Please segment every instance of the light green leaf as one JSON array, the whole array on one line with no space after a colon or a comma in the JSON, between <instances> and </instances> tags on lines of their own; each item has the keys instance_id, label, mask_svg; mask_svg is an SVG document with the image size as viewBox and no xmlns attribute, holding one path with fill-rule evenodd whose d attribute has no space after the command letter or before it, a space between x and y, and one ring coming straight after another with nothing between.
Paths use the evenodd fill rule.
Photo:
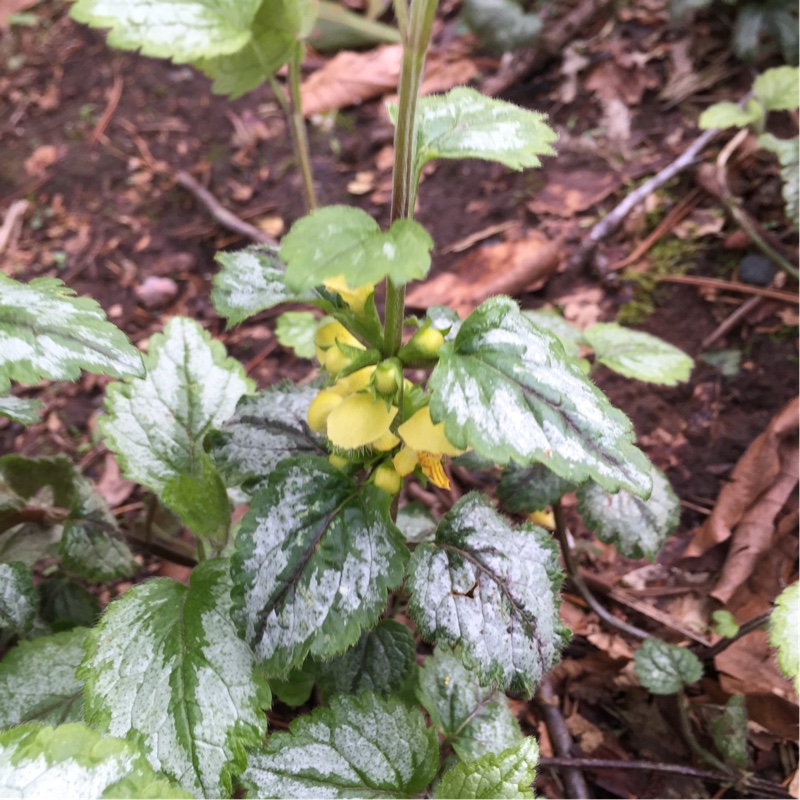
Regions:
<instances>
[{"instance_id":1,"label":"light green leaf","mask_svg":"<svg viewBox=\"0 0 800 800\"><path fill-rule=\"evenodd\" d=\"M644 500L623 489L612 495L593 481L589 481L577 488L578 509L586 524L602 541L614 544L625 557L635 559L645 557L652 560L660 550L668 536L677 528L680 518L680 501L673 491L665 475L653 465L652 470L653 489L649 498Z\"/></svg>"},{"instance_id":2,"label":"light green leaf","mask_svg":"<svg viewBox=\"0 0 800 800\"><path fill-rule=\"evenodd\" d=\"M700 116L698 124L701 129L713 129L718 128L723 129L732 127L743 128L761 119L764 113L763 109L758 102L751 99L744 108L734 103L726 101L715 104L703 111Z\"/></svg>"},{"instance_id":3,"label":"light green leaf","mask_svg":"<svg viewBox=\"0 0 800 800\"><path fill-rule=\"evenodd\" d=\"M747 716L744 696L740 694L734 694L729 699L722 714L711 723L711 732L717 749L731 762L742 769L746 768L748 763L747 746L748 739Z\"/></svg>"},{"instance_id":4,"label":"light green leaf","mask_svg":"<svg viewBox=\"0 0 800 800\"><path fill-rule=\"evenodd\" d=\"M497 497L508 510L514 513L529 513L545 509L561 498L565 493L575 490L575 484L560 477L542 464L535 464L530 467L519 467L512 463L504 469L497 487Z\"/></svg>"},{"instance_id":5,"label":"light green leaf","mask_svg":"<svg viewBox=\"0 0 800 800\"><path fill-rule=\"evenodd\" d=\"M341 694L357 695L366 690L381 695L404 695L416 673L416 644L413 636L407 627L393 620L382 620L373 630L364 632L356 644L329 662L317 665L318 684L326 697Z\"/></svg>"},{"instance_id":6,"label":"light green leaf","mask_svg":"<svg viewBox=\"0 0 800 800\"><path fill-rule=\"evenodd\" d=\"M274 249L263 245L257 245L233 252L218 252L215 257L222 268L214 277L211 298L216 312L227 319L229 328L264 310L286 302L307 302L314 299L313 293L298 293L288 290L285 281L285 268Z\"/></svg>"},{"instance_id":7,"label":"light green leaf","mask_svg":"<svg viewBox=\"0 0 800 800\"><path fill-rule=\"evenodd\" d=\"M221 429L208 437L212 456L223 478L229 486L242 485L250 494L265 485L267 478L280 461L292 456L303 455L327 455L322 438L311 430L307 423L307 409L320 389L312 385L299 386L286 381L255 395L243 397L238 404L235 414Z\"/></svg>"},{"instance_id":8,"label":"light green leaf","mask_svg":"<svg viewBox=\"0 0 800 800\"><path fill-rule=\"evenodd\" d=\"M322 457L302 456L281 461L270 475L267 485L254 496L237 535L232 571L235 585L233 592L239 623L269 677L285 677L293 667L300 666L308 654L327 660L357 642L363 629L373 625L384 608L388 592L400 583L408 553L401 534L391 521L388 511L389 495L372 486L358 486Z\"/></svg>"},{"instance_id":9,"label":"light green leaf","mask_svg":"<svg viewBox=\"0 0 800 800\"><path fill-rule=\"evenodd\" d=\"M487 300L465 320L453 343L446 342L439 351L440 360L428 381L433 393L430 405L433 422L444 422L446 435L451 444L463 449L473 447L479 455L503 465L512 460L524 466L540 462L565 479L578 484L591 477L611 492L621 487L645 496L650 492L650 464L644 455L632 444L634 436L630 421L604 396L566 355L557 337L526 319L511 298L499 296Z\"/></svg>"},{"instance_id":10,"label":"light green leaf","mask_svg":"<svg viewBox=\"0 0 800 800\"><path fill-rule=\"evenodd\" d=\"M211 429L218 428L232 415L241 396L252 389L253 385L238 362L226 357L223 345L214 340L195 322L186 318L175 317L162 333L152 337L146 358L147 376L109 386L105 406L108 415L100 419L100 426L109 448L116 453L125 476L161 494L169 484L183 475L196 476L203 438Z\"/></svg>"},{"instance_id":11,"label":"light green leaf","mask_svg":"<svg viewBox=\"0 0 800 800\"><path fill-rule=\"evenodd\" d=\"M685 686L700 680L703 674L703 665L694 653L685 648L670 644L658 639L646 639L634 655L634 672L643 686L654 694L664 695L676 693Z\"/></svg>"},{"instance_id":12,"label":"light green leaf","mask_svg":"<svg viewBox=\"0 0 800 800\"><path fill-rule=\"evenodd\" d=\"M469 28L477 37L480 44L498 53L509 52L530 44L540 31L542 26L538 13L526 13L516 0L465 0L462 7L462 16Z\"/></svg>"},{"instance_id":13,"label":"light green leaf","mask_svg":"<svg viewBox=\"0 0 800 800\"><path fill-rule=\"evenodd\" d=\"M315 797L340 798L414 797L423 791L434 776L439 763L438 742L434 731L426 727L422 714L417 710L408 708L394 698L382 699L368 692L358 698L343 696L333 698L329 708L318 708L308 717L297 718L290 724L290 733L277 733L269 737L265 747L251 750L243 782L253 797Z\"/></svg>"},{"instance_id":14,"label":"light green leaf","mask_svg":"<svg viewBox=\"0 0 800 800\"><path fill-rule=\"evenodd\" d=\"M733 615L728 610L718 609L712 613L713 627L714 632L720 636L727 638L731 638L737 635L740 628Z\"/></svg>"},{"instance_id":15,"label":"light green leaf","mask_svg":"<svg viewBox=\"0 0 800 800\"><path fill-rule=\"evenodd\" d=\"M535 798L532 786L535 777L539 754L537 742L532 737L526 737L517 745L497 755L489 753L476 761L461 762L444 775L436 790L436 798L448 798L452 800L479 798Z\"/></svg>"},{"instance_id":16,"label":"light green leaf","mask_svg":"<svg viewBox=\"0 0 800 800\"><path fill-rule=\"evenodd\" d=\"M793 66L781 66L766 70L756 78L753 85L753 92L767 111L796 110L800 105L800 68Z\"/></svg>"},{"instance_id":17,"label":"light green leaf","mask_svg":"<svg viewBox=\"0 0 800 800\"><path fill-rule=\"evenodd\" d=\"M336 276L342 276L351 288L377 283L388 276L397 285L424 278L430 267L430 251L434 243L421 224L409 219L397 219L387 232L382 232L378 224L368 213L356 207L335 205L321 208L298 220L283 239L279 257L287 264L286 283L292 290L301 291L308 290Z\"/></svg>"},{"instance_id":18,"label":"light green leaf","mask_svg":"<svg viewBox=\"0 0 800 800\"><path fill-rule=\"evenodd\" d=\"M767 133L761 135L758 140L759 145L771 151L777 155L781 166L782 191L787 217L792 221L796 228L800 226L800 140L796 137L787 140L779 139L771 134Z\"/></svg>"},{"instance_id":19,"label":"light green leaf","mask_svg":"<svg viewBox=\"0 0 800 800\"><path fill-rule=\"evenodd\" d=\"M83 627L72 630L21 642L6 654L0 664L0 728L6 729L23 723L35 721L55 725L67 722L83 722L83 682L76 678L75 673L84 655L83 643L87 632Z\"/></svg>"},{"instance_id":20,"label":"light green leaf","mask_svg":"<svg viewBox=\"0 0 800 800\"><path fill-rule=\"evenodd\" d=\"M458 87L443 95L433 95L420 98L417 110L417 137L414 161L417 174L428 161L438 158L458 159L473 158L495 161L515 170L540 166L540 155L556 155L551 145L557 138L556 133L547 125L543 114L527 110L505 101L489 98L472 88ZM389 106L390 118L396 123L397 105Z\"/></svg>"},{"instance_id":21,"label":"light green leaf","mask_svg":"<svg viewBox=\"0 0 800 800\"><path fill-rule=\"evenodd\" d=\"M245 746L260 743L266 724L261 707L251 651L237 634L230 617L230 582L227 559L205 561L192 572L189 587L169 579L154 579L130 589L109 606L99 624L88 633L85 659L77 674L85 682L86 720L102 732L129 739L141 746L154 769L162 771L192 794L209 797L230 797L231 775L245 769Z\"/></svg>"},{"instance_id":22,"label":"light green leaf","mask_svg":"<svg viewBox=\"0 0 800 800\"><path fill-rule=\"evenodd\" d=\"M615 323L598 323L586 329L583 333L586 343L594 349L596 361L625 376L646 382L672 386L689 379L694 361L682 351L659 338L646 333L629 329Z\"/></svg>"},{"instance_id":23,"label":"light green leaf","mask_svg":"<svg viewBox=\"0 0 800 800\"><path fill-rule=\"evenodd\" d=\"M251 26L262 0L138 0L134 3L121 3L116 0L77 0L70 13L75 20L98 28L109 28L108 43L113 47L128 50L140 50L143 55L169 58L178 63L237 52L251 40Z\"/></svg>"},{"instance_id":24,"label":"light green leaf","mask_svg":"<svg viewBox=\"0 0 800 800\"><path fill-rule=\"evenodd\" d=\"M772 612L770 619L769 631L770 645L778 649L777 658L780 669L783 674L794 681L796 691L800 692L800 644L798 636L798 629L800 625L800 584L794 583L785 589L777 599L775 608Z\"/></svg>"},{"instance_id":25,"label":"light green leaf","mask_svg":"<svg viewBox=\"0 0 800 800\"><path fill-rule=\"evenodd\" d=\"M142 374L141 354L118 328L106 320L105 313L93 299L78 297L58 279L46 277L35 279L26 284L15 281L0 273L0 393L6 393L12 380L31 385L42 380L77 380L82 370L117 377Z\"/></svg>"},{"instance_id":26,"label":"light green leaf","mask_svg":"<svg viewBox=\"0 0 800 800\"><path fill-rule=\"evenodd\" d=\"M698 358L718 370L726 378L733 378L740 372L742 359L742 351L738 349L733 348L711 351L700 354Z\"/></svg>"},{"instance_id":27,"label":"light green leaf","mask_svg":"<svg viewBox=\"0 0 800 800\"><path fill-rule=\"evenodd\" d=\"M100 604L97 598L80 585L62 573L58 573L39 584L40 601L40 617L54 631L68 631L75 627L92 627L99 618L101 613Z\"/></svg>"},{"instance_id":28,"label":"light green leaf","mask_svg":"<svg viewBox=\"0 0 800 800\"><path fill-rule=\"evenodd\" d=\"M9 630L12 634L19 635L24 634L32 628L39 604L39 598L29 568L21 562L17 561L11 563L0 563L0 630Z\"/></svg>"},{"instance_id":29,"label":"light green leaf","mask_svg":"<svg viewBox=\"0 0 800 800\"><path fill-rule=\"evenodd\" d=\"M755 62L762 48L762 36L764 32L766 19L765 9L749 2L741 7L736 16L732 40L733 49L737 57L744 61Z\"/></svg>"},{"instance_id":30,"label":"light green leaf","mask_svg":"<svg viewBox=\"0 0 800 800\"><path fill-rule=\"evenodd\" d=\"M322 321L310 312L284 312L277 319L275 329L276 339L285 347L292 349L299 358L310 359L314 358L315 352L315 344L314 339L317 329L333 319L326 316Z\"/></svg>"},{"instance_id":31,"label":"light green leaf","mask_svg":"<svg viewBox=\"0 0 800 800\"><path fill-rule=\"evenodd\" d=\"M35 400L30 400L13 396L0 396L0 415L7 417L13 421L23 425L27 425L34 424L40 421L40 412L44 405L41 401Z\"/></svg>"},{"instance_id":32,"label":"light green leaf","mask_svg":"<svg viewBox=\"0 0 800 800\"><path fill-rule=\"evenodd\" d=\"M78 797L87 800L103 798L190 798L193 796L156 774L135 745L122 739L104 738L83 723L72 723L53 728L34 723L29 723L0 734L0 796L22 798Z\"/></svg>"},{"instance_id":33,"label":"light green leaf","mask_svg":"<svg viewBox=\"0 0 800 800\"><path fill-rule=\"evenodd\" d=\"M438 646L420 670L418 696L420 702L429 713L432 723L450 743L458 757L464 761L474 761L487 754L497 754L517 744L523 737L517 720L510 708L506 696L495 689L480 686L475 673L464 666L460 657L445 647Z\"/></svg>"},{"instance_id":34,"label":"light green leaf","mask_svg":"<svg viewBox=\"0 0 800 800\"><path fill-rule=\"evenodd\" d=\"M565 641L566 630L559 620L557 590L562 580L555 543L543 530L532 525L514 527L494 509L484 495L468 494L440 522L434 542L418 545L409 564L407 586L410 592L409 611L426 639L462 646L465 666L476 670L481 683L494 683L506 689L530 694L542 676L554 664Z\"/></svg>"},{"instance_id":35,"label":"light green leaf","mask_svg":"<svg viewBox=\"0 0 800 800\"><path fill-rule=\"evenodd\" d=\"M551 331L559 340L564 348L566 354L571 358L580 358L580 345L584 343L581 329L570 323L555 310L523 310L522 314L539 327Z\"/></svg>"},{"instance_id":36,"label":"light green leaf","mask_svg":"<svg viewBox=\"0 0 800 800\"><path fill-rule=\"evenodd\" d=\"M348 50L384 43L401 43L400 31L393 27L365 17L352 11L337 3L320 0L318 18L313 31L309 38L309 42L317 52Z\"/></svg>"},{"instance_id":37,"label":"light green leaf","mask_svg":"<svg viewBox=\"0 0 800 800\"><path fill-rule=\"evenodd\" d=\"M302 705L308 701L316 683L316 674L309 670L299 668L291 671L285 680L270 678L269 684L272 694L282 702L292 707L296 707Z\"/></svg>"}]
</instances>

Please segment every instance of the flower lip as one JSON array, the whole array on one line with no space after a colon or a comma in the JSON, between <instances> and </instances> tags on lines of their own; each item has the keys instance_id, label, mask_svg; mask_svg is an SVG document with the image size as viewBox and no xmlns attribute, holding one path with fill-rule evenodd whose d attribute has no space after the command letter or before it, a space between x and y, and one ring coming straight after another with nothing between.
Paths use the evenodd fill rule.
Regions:
<instances>
[{"instance_id":1,"label":"flower lip","mask_svg":"<svg viewBox=\"0 0 800 800\"><path fill-rule=\"evenodd\" d=\"M434 424L431 419L429 407L425 406L413 415L398 428L398 434L409 447L418 452L425 452L440 455L455 456L460 455L465 451L454 446L446 437L444 431L444 423Z\"/></svg>"},{"instance_id":2,"label":"flower lip","mask_svg":"<svg viewBox=\"0 0 800 800\"><path fill-rule=\"evenodd\" d=\"M346 450L355 450L369 446L376 442L383 442L386 435L390 433L390 426L398 412L397 407L387 405L382 399L376 401L370 392L359 392L346 397L333 409L327 419L327 435L332 444Z\"/></svg>"}]
</instances>

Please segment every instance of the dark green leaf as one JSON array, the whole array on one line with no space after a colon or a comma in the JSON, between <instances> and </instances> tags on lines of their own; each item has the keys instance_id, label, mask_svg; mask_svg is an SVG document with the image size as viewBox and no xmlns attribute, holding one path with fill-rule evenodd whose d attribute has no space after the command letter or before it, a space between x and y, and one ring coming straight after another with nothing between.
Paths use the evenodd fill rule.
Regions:
<instances>
[{"instance_id":1,"label":"dark green leaf","mask_svg":"<svg viewBox=\"0 0 800 800\"><path fill-rule=\"evenodd\" d=\"M511 463L504 469L497 487L497 497L510 512L517 513L529 513L547 508L567 493L575 489L575 484L560 477L542 464L536 464L530 467L519 467Z\"/></svg>"},{"instance_id":2,"label":"dark green leaf","mask_svg":"<svg viewBox=\"0 0 800 800\"><path fill-rule=\"evenodd\" d=\"M316 680L316 674L301 667L291 671L285 680L270 678L269 683L272 693L282 702L292 707L300 706L307 702L311 696Z\"/></svg>"},{"instance_id":3,"label":"dark green leaf","mask_svg":"<svg viewBox=\"0 0 800 800\"><path fill-rule=\"evenodd\" d=\"M747 714L744 695L736 694L730 697L721 715L712 722L711 731L716 747L729 761L742 769L746 769L748 763L747 748L748 735L747 722Z\"/></svg>"},{"instance_id":4,"label":"dark green leaf","mask_svg":"<svg viewBox=\"0 0 800 800\"><path fill-rule=\"evenodd\" d=\"M55 631L69 630L74 627L93 627L100 615L100 605L98 599L80 585L63 575L58 575L42 582L39 587L41 599L40 617Z\"/></svg>"},{"instance_id":5,"label":"dark green leaf","mask_svg":"<svg viewBox=\"0 0 800 800\"><path fill-rule=\"evenodd\" d=\"M540 31L542 24L537 13L525 13L522 7L514 0L464 0L462 11L464 20L477 37L481 45L499 53L503 53L515 50L530 44Z\"/></svg>"},{"instance_id":6,"label":"dark green leaf","mask_svg":"<svg viewBox=\"0 0 800 800\"><path fill-rule=\"evenodd\" d=\"M646 639L636 652L634 658L634 672L643 686L654 694L674 694L687 685L699 681L703 674L703 663L690 651L685 648L670 644L658 639Z\"/></svg>"}]
</instances>

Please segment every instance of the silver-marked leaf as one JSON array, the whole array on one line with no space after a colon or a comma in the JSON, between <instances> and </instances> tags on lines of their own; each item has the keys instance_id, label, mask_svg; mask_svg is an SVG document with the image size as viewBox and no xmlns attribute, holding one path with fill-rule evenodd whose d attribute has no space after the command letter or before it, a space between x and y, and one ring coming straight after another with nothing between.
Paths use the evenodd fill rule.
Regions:
<instances>
[{"instance_id":1,"label":"silver-marked leaf","mask_svg":"<svg viewBox=\"0 0 800 800\"><path fill-rule=\"evenodd\" d=\"M557 138L556 133L547 125L543 114L527 110L508 102L488 97L471 88L458 87L443 95L433 95L419 99L417 111L417 137L414 161L417 172L430 160L438 158L460 159L473 158L495 161L515 170L540 166L540 155L556 155L551 145ZM396 123L397 105L389 107L390 118Z\"/></svg>"},{"instance_id":2,"label":"silver-marked leaf","mask_svg":"<svg viewBox=\"0 0 800 800\"><path fill-rule=\"evenodd\" d=\"M386 232L381 231L379 225L368 213L356 207L335 205L318 209L296 221L281 243L280 258L287 264L286 285L297 291L309 290L329 279L342 275L350 288L377 283L388 276L397 285L424 278L430 267L430 252L434 242L419 223L409 219L397 219Z\"/></svg>"},{"instance_id":3,"label":"silver-marked leaf","mask_svg":"<svg viewBox=\"0 0 800 800\"><path fill-rule=\"evenodd\" d=\"M212 456L223 478L230 487L243 484L250 493L265 485L266 479L280 461L292 456L303 455L327 455L322 438L311 430L307 423L307 408L318 393L318 388L308 385L300 386L285 381L256 395L242 397L232 418L218 431L213 432L208 438Z\"/></svg>"},{"instance_id":4,"label":"silver-marked leaf","mask_svg":"<svg viewBox=\"0 0 800 800\"><path fill-rule=\"evenodd\" d=\"M156 774L144 756L134 744L120 739L103 737L83 723L70 723L53 728L34 723L29 723L0 734L0 796L8 798L81 798L85 800L108 798L192 798L189 794Z\"/></svg>"},{"instance_id":5,"label":"silver-marked leaf","mask_svg":"<svg viewBox=\"0 0 800 800\"><path fill-rule=\"evenodd\" d=\"M647 382L672 386L689 379L694 363L692 359L682 351L659 338L642 332L629 329L615 323L598 323L586 329L583 333L584 340L594 349L596 361L627 377Z\"/></svg>"},{"instance_id":6,"label":"silver-marked leaf","mask_svg":"<svg viewBox=\"0 0 800 800\"><path fill-rule=\"evenodd\" d=\"M40 421L40 412L44 405L41 401L35 400L30 400L13 396L0 396L0 416L4 416L19 424L26 425L34 424Z\"/></svg>"},{"instance_id":7,"label":"silver-marked leaf","mask_svg":"<svg viewBox=\"0 0 800 800\"><path fill-rule=\"evenodd\" d=\"M214 307L218 314L227 319L229 328L264 310L286 302L308 302L314 299L313 293L299 293L288 290L285 281L285 267L280 261L274 248L262 245L254 245L235 252L218 252L215 258L222 268L214 277L211 296Z\"/></svg>"},{"instance_id":8,"label":"silver-marked leaf","mask_svg":"<svg viewBox=\"0 0 800 800\"><path fill-rule=\"evenodd\" d=\"M740 694L734 694L729 699L725 706L722 714L711 723L711 731L714 742L718 750L731 762L742 769L746 768L748 763L747 744L748 740L747 713L744 695Z\"/></svg>"},{"instance_id":9,"label":"silver-marked leaf","mask_svg":"<svg viewBox=\"0 0 800 800\"><path fill-rule=\"evenodd\" d=\"M796 227L800 227L800 142L797 137L790 139L780 139L769 133L765 133L758 137L758 144L774 153L778 157L781 167L782 191L787 217Z\"/></svg>"},{"instance_id":10,"label":"silver-marked leaf","mask_svg":"<svg viewBox=\"0 0 800 800\"><path fill-rule=\"evenodd\" d=\"M588 528L604 542L613 543L625 557L635 559L646 557L652 560L657 554L670 534L677 528L680 518L680 501L673 491L665 475L653 465L652 470L653 490L647 501L625 490L612 494L607 492L594 481L588 481L577 489L578 509Z\"/></svg>"},{"instance_id":11,"label":"silver-marked leaf","mask_svg":"<svg viewBox=\"0 0 800 800\"><path fill-rule=\"evenodd\" d=\"M26 284L11 279L0 273L0 393L7 393L11 379L28 385L44 380L77 380L82 370L117 377L142 374L141 354L118 328L109 322L100 306L89 298L78 297L58 279L46 277L35 279Z\"/></svg>"},{"instance_id":12,"label":"silver-marked leaf","mask_svg":"<svg viewBox=\"0 0 800 800\"><path fill-rule=\"evenodd\" d=\"M221 427L233 413L241 396L253 388L253 383L245 375L242 365L226 356L224 346L210 337L197 323L189 319L176 317L167 326L163 334L153 335L145 361L147 377L109 385L105 405L107 416L101 417L100 426L109 448L116 453L125 476L158 493L162 493L170 482L184 475L194 475L197 468L197 453L202 452L202 440L210 430Z\"/></svg>"},{"instance_id":13,"label":"silver-marked leaf","mask_svg":"<svg viewBox=\"0 0 800 800\"><path fill-rule=\"evenodd\" d=\"M277 733L269 737L265 747L250 751L248 767L243 776L243 782L253 797L356 798L411 797L419 795L433 778L439 763L438 743L435 732L426 726L422 715L417 709L410 709L394 698L382 699L368 692L358 698L343 696L333 698L329 708L317 708L310 716L297 718L290 724L290 733Z\"/></svg>"},{"instance_id":14,"label":"silver-marked leaf","mask_svg":"<svg viewBox=\"0 0 800 800\"><path fill-rule=\"evenodd\" d=\"M77 674L85 682L86 720L101 732L129 739L142 748L154 768L163 772L193 794L208 797L229 797L232 774L243 770L246 762L244 747L260 743L266 724L259 697L263 689L256 679L252 653L238 636L230 617L230 580L227 559L205 561L192 572L189 587L169 579L154 579L129 589L121 598L111 603L97 626L87 636L85 659Z\"/></svg>"},{"instance_id":15,"label":"silver-marked leaf","mask_svg":"<svg viewBox=\"0 0 800 800\"><path fill-rule=\"evenodd\" d=\"M281 314L277 319L275 327L275 334L280 344L292 350L298 357L311 360L315 354L315 336L318 329L323 325L332 321L332 317L325 317L322 321L312 313L303 311L289 311Z\"/></svg>"},{"instance_id":16,"label":"silver-marked leaf","mask_svg":"<svg viewBox=\"0 0 800 800\"><path fill-rule=\"evenodd\" d=\"M385 605L388 591L400 583L408 554L402 535L391 521L388 511L389 495L374 487L357 485L322 457L304 456L284 460L271 472L267 485L254 496L237 535L235 553L232 560L233 598L241 628L268 676L283 678L309 654L327 660L357 642L363 629L374 625Z\"/></svg>"},{"instance_id":17,"label":"silver-marked leaf","mask_svg":"<svg viewBox=\"0 0 800 800\"><path fill-rule=\"evenodd\" d=\"M440 360L428 381L433 393L430 405L433 422L444 422L447 439L457 448L473 447L480 455L502 465L512 460L524 466L540 462L565 479L578 484L591 477L610 491L623 487L646 497L650 490L650 464L645 455L632 444L634 436L630 421L604 396L566 355L560 341L551 333L526 320L512 299L500 296L485 301L464 322L453 344L446 342L439 351Z\"/></svg>"},{"instance_id":18,"label":"silver-marked leaf","mask_svg":"<svg viewBox=\"0 0 800 800\"><path fill-rule=\"evenodd\" d=\"M374 629L364 632L357 643L340 655L328 662L316 665L317 682L326 697L341 694L357 695L367 690L381 695L404 695L416 673L416 644L413 636L407 627L393 620L382 620Z\"/></svg>"},{"instance_id":19,"label":"silver-marked leaf","mask_svg":"<svg viewBox=\"0 0 800 800\"><path fill-rule=\"evenodd\" d=\"M542 24L539 14L533 13L526 13L517 0L465 0L462 6L462 16L467 25L477 37L480 44L500 54L515 50L531 43L541 30Z\"/></svg>"},{"instance_id":20,"label":"silver-marked leaf","mask_svg":"<svg viewBox=\"0 0 800 800\"><path fill-rule=\"evenodd\" d=\"M21 562L17 561L11 563L0 563L0 630L5 629L16 635L24 634L32 628L39 605L39 598L29 568Z\"/></svg>"},{"instance_id":21,"label":"silver-marked leaf","mask_svg":"<svg viewBox=\"0 0 800 800\"><path fill-rule=\"evenodd\" d=\"M654 694L674 694L687 685L699 681L703 674L703 665L696 655L685 648L670 644L658 639L646 639L634 655L634 672L643 686Z\"/></svg>"},{"instance_id":22,"label":"silver-marked leaf","mask_svg":"<svg viewBox=\"0 0 800 800\"><path fill-rule=\"evenodd\" d=\"M483 495L471 494L459 501L440 523L435 541L418 545L409 563L407 585L411 593L409 610L424 638L462 646L465 666L476 670L482 684L492 683L509 690L530 693L546 671L554 664L565 641L566 630L559 620L557 590L562 580L555 543L543 529L530 525L515 527L498 514Z\"/></svg>"},{"instance_id":23,"label":"silver-marked leaf","mask_svg":"<svg viewBox=\"0 0 800 800\"><path fill-rule=\"evenodd\" d=\"M437 788L435 797L453 800L468 800L476 798L534 798L533 783L539 756L538 745L533 737L527 737L518 744L497 755L488 754L475 761L461 762L443 776Z\"/></svg>"},{"instance_id":24,"label":"silver-marked leaf","mask_svg":"<svg viewBox=\"0 0 800 800\"><path fill-rule=\"evenodd\" d=\"M507 696L495 689L480 686L475 674L464 666L460 657L445 647L438 646L420 670L418 698L429 714L433 724L450 743L458 757L464 761L474 761L489 753L497 754L517 744L523 737L517 720L509 706Z\"/></svg>"},{"instance_id":25,"label":"silver-marked leaf","mask_svg":"<svg viewBox=\"0 0 800 800\"><path fill-rule=\"evenodd\" d=\"M53 725L83 721L83 682L77 679L75 673L84 656L83 644L87 631L83 627L21 642L6 654L0 664L0 728L5 729L24 723L35 721Z\"/></svg>"},{"instance_id":26,"label":"silver-marked leaf","mask_svg":"<svg viewBox=\"0 0 800 800\"><path fill-rule=\"evenodd\" d=\"M108 43L113 47L128 50L140 50L143 55L169 58L178 63L235 52L246 45L251 39L251 26L262 0L138 0L134 3L123 3L116 0L77 0L70 13L75 20L98 28L110 28Z\"/></svg>"},{"instance_id":27,"label":"silver-marked leaf","mask_svg":"<svg viewBox=\"0 0 800 800\"><path fill-rule=\"evenodd\" d=\"M403 534L407 541L416 543L434 537L437 524L436 520L425 505L418 501L414 501L399 509L396 521L397 526Z\"/></svg>"},{"instance_id":28,"label":"silver-marked leaf","mask_svg":"<svg viewBox=\"0 0 800 800\"><path fill-rule=\"evenodd\" d=\"M800 619L800 585L796 582L782 591L776 601L776 605L770 616L769 631L770 646L777 648L777 659L780 670L787 677L793 680L796 691L800 691L800 643L797 635L798 619Z\"/></svg>"},{"instance_id":29,"label":"silver-marked leaf","mask_svg":"<svg viewBox=\"0 0 800 800\"><path fill-rule=\"evenodd\" d=\"M522 314L540 328L544 328L555 334L560 341L567 355L572 358L578 358L580 354L580 345L584 343L582 332L578 327L570 323L559 313L555 310L541 310L523 310Z\"/></svg>"},{"instance_id":30,"label":"silver-marked leaf","mask_svg":"<svg viewBox=\"0 0 800 800\"><path fill-rule=\"evenodd\" d=\"M497 497L508 510L514 513L528 513L545 509L561 498L565 493L575 490L575 484L562 478L542 464L535 464L529 467L520 467L510 463L503 471L497 486Z\"/></svg>"}]
</instances>

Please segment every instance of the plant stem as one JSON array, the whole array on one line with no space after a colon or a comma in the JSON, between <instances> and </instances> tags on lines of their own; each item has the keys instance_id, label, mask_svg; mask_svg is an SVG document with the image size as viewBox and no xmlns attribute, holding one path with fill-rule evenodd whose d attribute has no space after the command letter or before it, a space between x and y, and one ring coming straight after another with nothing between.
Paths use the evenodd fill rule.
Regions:
<instances>
[{"instance_id":1,"label":"plant stem","mask_svg":"<svg viewBox=\"0 0 800 800\"><path fill-rule=\"evenodd\" d=\"M652 637L647 632L614 616L605 609L594 596L582 578L568 542L566 523L560 500L553 503L553 510L556 526L556 532L567 572L571 580L587 604L606 624L632 636L643 640Z\"/></svg>"},{"instance_id":2,"label":"plant stem","mask_svg":"<svg viewBox=\"0 0 800 800\"><path fill-rule=\"evenodd\" d=\"M725 773L730 773L725 763L714 755L704 747L700 743L695 737L691 727L691 721L689 717L689 704L683 689L678 691L676 698L678 703L680 726L685 740L693 752L708 765Z\"/></svg>"},{"instance_id":3,"label":"plant stem","mask_svg":"<svg viewBox=\"0 0 800 800\"><path fill-rule=\"evenodd\" d=\"M298 160L306 203L307 211L313 211L318 205L314 186L309 147L304 117L303 118L300 82L300 69L304 54L305 47L303 43L298 42L288 63L288 82L291 101L291 112L288 116L292 132L295 154Z\"/></svg>"},{"instance_id":4,"label":"plant stem","mask_svg":"<svg viewBox=\"0 0 800 800\"><path fill-rule=\"evenodd\" d=\"M208 557L206 549L205 542L199 537L195 537L195 542L197 554L197 562L200 563L204 562Z\"/></svg>"},{"instance_id":5,"label":"plant stem","mask_svg":"<svg viewBox=\"0 0 800 800\"><path fill-rule=\"evenodd\" d=\"M724 638L704 651L699 652L698 655L705 660L710 660L722 652L741 638L750 633L767 625L772 613L771 609L762 613L742 624L734 636Z\"/></svg>"},{"instance_id":6,"label":"plant stem","mask_svg":"<svg viewBox=\"0 0 800 800\"><path fill-rule=\"evenodd\" d=\"M412 0L406 24L402 67L400 80L397 122L394 141L395 153L393 171L393 188L391 210L391 222L401 219L413 217L418 178L415 162L416 111L419 90L438 0ZM401 347L405 299L405 286L395 286L391 279L387 279L386 291L384 357L394 357ZM406 0L398 0L396 6Z\"/></svg>"}]
</instances>

